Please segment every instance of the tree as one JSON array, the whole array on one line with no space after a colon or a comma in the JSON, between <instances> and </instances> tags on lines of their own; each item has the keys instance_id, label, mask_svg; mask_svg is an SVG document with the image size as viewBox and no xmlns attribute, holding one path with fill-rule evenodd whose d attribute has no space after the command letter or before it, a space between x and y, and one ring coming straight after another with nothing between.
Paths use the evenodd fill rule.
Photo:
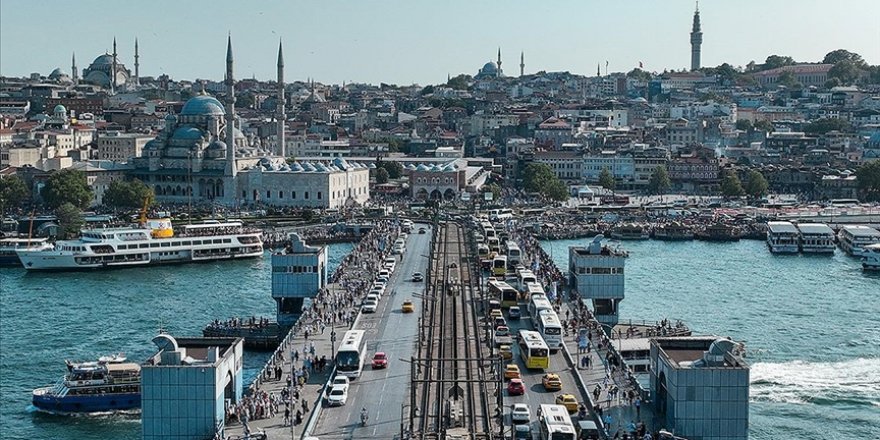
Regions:
<instances>
[{"instance_id":1,"label":"tree","mask_svg":"<svg viewBox=\"0 0 880 440\"><path fill-rule=\"evenodd\" d=\"M523 186L526 191L533 192L541 192L543 188L546 188L556 177L549 165L541 163L532 163L527 166L523 172Z\"/></svg>"},{"instance_id":2,"label":"tree","mask_svg":"<svg viewBox=\"0 0 880 440\"><path fill-rule=\"evenodd\" d=\"M803 127L803 131L808 134L817 135L821 135L833 131L848 132L852 130L852 126L846 120L838 118L823 118L810 122Z\"/></svg>"},{"instance_id":3,"label":"tree","mask_svg":"<svg viewBox=\"0 0 880 440\"><path fill-rule=\"evenodd\" d=\"M0 212L4 212L9 207L14 207L19 206L22 202L28 198L29 194L28 188L22 179L14 175L9 177L0 179Z\"/></svg>"},{"instance_id":4,"label":"tree","mask_svg":"<svg viewBox=\"0 0 880 440\"><path fill-rule=\"evenodd\" d=\"M722 194L726 197L738 197L743 195L744 191L741 182L736 173L729 171L725 171L721 186Z\"/></svg>"},{"instance_id":5,"label":"tree","mask_svg":"<svg viewBox=\"0 0 880 440\"><path fill-rule=\"evenodd\" d=\"M69 202L65 202L58 207L55 212L56 214L60 230L60 235L64 238L68 238L76 235L80 231L84 224L83 214L80 208Z\"/></svg>"},{"instance_id":6,"label":"tree","mask_svg":"<svg viewBox=\"0 0 880 440\"><path fill-rule=\"evenodd\" d=\"M863 75L863 71L855 62L848 60L843 60L833 65L826 76L831 80L836 80L843 85L850 85L855 83Z\"/></svg>"},{"instance_id":7,"label":"tree","mask_svg":"<svg viewBox=\"0 0 880 440\"><path fill-rule=\"evenodd\" d=\"M793 65L797 63L793 58L788 56L771 55L767 57L763 66L763 70L767 70L785 66Z\"/></svg>"},{"instance_id":8,"label":"tree","mask_svg":"<svg viewBox=\"0 0 880 440\"><path fill-rule=\"evenodd\" d=\"M769 185L762 173L756 170L750 170L748 176L747 182L745 190L749 196L756 199L765 195L768 191Z\"/></svg>"},{"instance_id":9,"label":"tree","mask_svg":"<svg viewBox=\"0 0 880 440\"><path fill-rule=\"evenodd\" d=\"M606 189L614 190L616 183L614 178L608 168L603 168L599 175L599 185Z\"/></svg>"},{"instance_id":10,"label":"tree","mask_svg":"<svg viewBox=\"0 0 880 440\"><path fill-rule=\"evenodd\" d=\"M746 119L740 119L736 121L736 129L744 131L750 131L753 127L753 125L751 121Z\"/></svg>"},{"instance_id":11,"label":"tree","mask_svg":"<svg viewBox=\"0 0 880 440\"><path fill-rule=\"evenodd\" d=\"M652 80L652 74L639 68L635 68L626 74L627 78L632 78L639 81L646 82Z\"/></svg>"},{"instance_id":12,"label":"tree","mask_svg":"<svg viewBox=\"0 0 880 440\"><path fill-rule=\"evenodd\" d=\"M154 202L155 198L153 190L138 179L129 182L123 181L115 181L110 184L103 196L102 204L115 208L139 208L143 206L146 200L148 206Z\"/></svg>"},{"instance_id":13,"label":"tree","mask_svg":"<svg viewBox=\"0 0 880 440\"><path fill-rule=\"evenodd\" d=\"M461 74L454 77L450 78L446 85L451 88L458 90L467 90L472 79L470 75L465 74Z\"/></svg>"},{"instance_id":14,"label":"tree","mask_svg":"<svg viewBox=\"0 0 880 440\"><path fill-rule=\"evenodd\" d=\"M396 162L389 162L385 161L379 165L386 170L390 179L398 179L402 176L403 172L403 167L400 163Z\"/></svg>"},{"instance_id":15,"label":"tree","mask_svg":"<svg viewBox=\"0 0 880 440\"><path fill-rule=\"evenodd\" d=\"M375 175L377 184L384 184L388 182L389 180L389 172L384 168L378 168Z\"/></svg>"},{"instance_id":16,"label":"tree","mask_svg":"<svg viewBox=\"0 0 880 440\"><path fill-rule=\"evenodd\" d=\"M797 80L793 73L787 71L781 73L778 78L777 84L784 86L788 88L797 88L798 84Z\"/></svg>"},{"instance_id":17,"label":"tree","mask_svg":"<svg viewBox=\"0 0 880 440\"><path fill-rule=\"evenodd\" d=\"M486 185L482 188L482 192L491 192L493 195L493 200L496 201L500 200L502 192L501 187L495 183L490 183L492 184Z\"/></svg>"},{"instance_id":18,"label":"tree","mask_svg":"<svg viewBox=\"0 0 880 440\"><path fill-rule=\"evenodd\" d=\"M69 203L78 208L84 208L88 207L93 198L92 192L87 182L85 174L80 171L71 169L57 171L50 175L46 182L45 186L41 192L42 200L51 208L58 208L66 203Z\"/></svg>"},{"instance_id":19,"label":"tree","mask_svg":"<svg viewBox=\"0 0 880 440\"><path fill-rule=\"evenodd\" d=\"M871 161L856 170L857 181L864 198L869 201L876 201L880 200L880 161Z\"/></svg>"},{"instance_id":20,"label":"tree","mask_svg":"<svg viewBox=\"0 0 880 440\"><path fill-rule=\"evenodd\" d=\"M420 91L420 95L422 95L422 96L434 93L434 89L435 90L433 85L429 85L425 87Z\"/></svg>"},{"instance_id":21,"label":"tree","mask_svg":"<svg viewBox=\"0 0 880 440\"><path fill-rule=\"evenodd\" d=\"M767 132L773 132L775 129L774 125L771 122L767 120L758 120L754 125L755 130L759 130Z\"/></svg>"},{"instance_id":22,"label":"tree","mask_svg":"<svg viewBox=\"0 0 880 440\"><path fill-rule=\"evenodd\" d=\"M826 54L822 62L823 64L837 64L843 61L847 61L852 62L856 66L862 68L867 67L867 64L861 56L861 55L842 49L838 49Z\"/></svg>"},{"instance_id":23,"label":"tree","mask_svg":"<svg viewBox=\"0 0 880 440\"><path fill-rule=\"evenodd\" d=\"M669 175L666 167L661 165L661 166L656 167L651 176L648 183L648 188L651 193L656 194L664 194L671 186Z\"/></svg>"},{"instance_id":24,"label":"tree","mask_svg":"<svg viewBox=\"0 0 880 440\"><path fill-rule=\"evenodd\" d=\"M545 189L544 193L551 199L555 201L563 201L568 200L570 196L568 186L563 182L557 178Z\"/></svg>"}]
</instances>

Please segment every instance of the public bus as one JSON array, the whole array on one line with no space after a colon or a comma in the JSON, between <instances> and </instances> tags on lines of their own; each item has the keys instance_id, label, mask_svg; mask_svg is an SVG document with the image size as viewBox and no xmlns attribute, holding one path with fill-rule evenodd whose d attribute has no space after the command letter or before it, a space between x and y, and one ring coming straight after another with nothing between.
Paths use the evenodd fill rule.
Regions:
<instances>
[{"instance_id":1,"label":"public bus","mask_svg":"<svg viewBox=\"0 0 880 440\"><path fill-rule=\"evenodd\" d=\"M366 355L365 348L365 330L349 330L344 334L336 356L337 372L350 378L356 378L360 376L363 369L364 361Z\"/></svg>"},{"instance_id":2,"label":"public bus","mask_svg":"<svg viewBox=\"0 0 880 440\"><path fill-rule=\"evenodd\" d=\"M507 256L502 254L494 256L492 267L492 274L499 277L504 277L507 271Z\"/></svg>"},{"instance_id":3,"label":"public bus","mask_svg":"<svg viewBox=\"0 0 880 440\"><path fill-rule=\"evenodd\" d=\"M513 217L513 210L505 208L503 209L494 209L489 211L489 219L492 221L496 221L509 219Z\"/></svg>"},{"instance_id":4,"label":"public bus","mask_svg":"<svg viewBox=\"0 0 880 440\"><path fill-rule=\"evenodd\" d=\"M545 369L549 368L550 359L549 356L549 348L538 332L526 330L519 330L519 351L526 367L530 369Z\"/></svg>"},{"instance_id":5,"label":"public bus","mask_svg":"<svg viewBox=\"0 0 880 440\"><path fill-rule=\"evenodd\" d=\"M487 244L489 247L491 252L501 253L500 244L500 240L496 237L491 237L487 239Z\"/></svg>"},{"instance_id":6,"label":"public bus","mask_svg":"<svg viewBox=\"0 0 880 440\"><path fill-rule=\"evenodd\" d=\"M553 310L552 304L546 296L535 295L530 297L528 308L529 314L531 319L534 326L537 327L540 314L541 311L548 310Z\"/></svg>"},{"instance_id":7,"label":"public bus","mask_svg":"<svg viewBox=\"0 0 880 440\"><path fill-rule=\"evenodd\" d=\"M575 440L576 433L568 411L564 406L552 404L541 404L538 411L538 415L541 435L541 440Z\"/></svg>"},{"instance_id":8,"label":"public bus","mask_svg":"<svg viewBox=\"0 0 880 440\"><path fill-rule=\"evenodd\" d=\"M484 244L481 243L477 245L477 249L478 257L481 259L485 259L489 257L490 251L488 246Z\"/></svg>"},{"instance_id":9,"label":"public bus","mask_svg":"<svg viewBox=\"0 0 880 440\"><path fill-rule=\"evenodd\" d=\"M496 231L495 231L494 227L491 226L491 224L484 224L483 227L483 234L487 239L495 238L497 239Z\"/></svg>"},{"instance_id":10,"label":"public bus","mask_svg":"<svg viewBox=\"0 0 880 440\"><path fill-rule=\"evenodd\" d=\"M524 291L526 298L530 299L535 296L539 296L545 298L546 298L546 292L541 284L537 282L528 282L525 287Z\"/></svg>"},{"instance_id":11,"label":"public bus","mask_svg":"<svg viewBox=\"0 0 880 440\"><path fill-rule=\"evenodd\" d=\"M491 281L488 283L490 299L498 299L501 303L502 307L518 306L518 294L517 290L504 281Z\"/></svg>"},{"instance_id":12,"label":"public bus","mask_svg":"<svg viewBox=\"0 0 880 440\"><path fill-rule=\"evenodd\" d=\"M506 242L504 251L508 258L508 264L515 267L517 265L521 263L522 256L522 252L520 248L517 243L511 240Z\"/></svg>"},{"instance_id":13,"label":"public bus","mask_svg":"<svg viewBox=\"0 0 880 440\"><path fill-rule=\"evenodd\" d=\"M562 326L558 316L554 310L542 310L539 314L539 318L537 322L536 329L545 341L548 347L552 351L556 351L562 347Z\"/></svg>"},{"instance_id":14,"label":"public bus","mask_svg":"<svg viewBox=\"0 0 880 440\"><path fill-rule=\"evenodd\" d=\"M537 283L538 281L537 277L532 271L525 269L517 272L517 286L520 291L526 292L529 283Z\"/></svg>"}]
</instances>

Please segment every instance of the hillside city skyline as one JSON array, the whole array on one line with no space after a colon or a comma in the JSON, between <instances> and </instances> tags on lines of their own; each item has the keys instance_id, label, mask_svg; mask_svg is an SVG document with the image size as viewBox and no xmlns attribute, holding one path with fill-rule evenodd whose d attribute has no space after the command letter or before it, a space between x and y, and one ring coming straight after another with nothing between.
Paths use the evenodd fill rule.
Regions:
<instances>
[{"instance_id":1,"label":"hillside city skyline","mask_svg":"<svg viewBox=\"0 0 880 440\"><path fill-rule=\"evenodd\" d=\"M98 56L111 50L116 37L120 62L130 65L134 63L134 40L138 39L143 76L169 75L176 79L222 80L222 57L227 33L231 33L238 52L241 78L271 79L274 75L274 51L280 39L288 50L289 77L291 81L313 79L323 83L441 84L447 75L474 74L484 62L494 61L499 47L509 75L519 74L520 55L524 55L525 72L562 71L594 77L598 65L603 73L626 72L641 65L648 72L688 69L690 52L689 36L695 2L677 0L662 7L646 3L630 9L605 5L567 5L573 16L584 16L584 23L538 8L530 9L515 5L498 12L479 4L464 16L423 4L421 13L390 6L395 2L384 2L362 10L360 5L348 5L333 18L339 24L327 35L327 28L312 22L283 21L287 18L324 13L314 5L303 5L301 12L277 4L278 13L266 14L273 9L240 11L238 23L229 22L220 12L234 11L242 6L230 5L222 11L193 7L209 21L218 23L199 32L189 32L191 14L168 15L163 7L138 12L136 17L126 10L101 11L109 24L83 38L58 41L54 33L29 34L29 45L10 38L0 38L0 76L27 76L34 72L46 75L57 67L69 73L71 55L76 54L80 70ZM869 18L880 13L880 5L867 1L846 1L844 7L826 11L816 2L804 3L799 10L785 12L785 20L768 20L768 16L781 17L786 5L762 5L756 17L745 4L735 8L722 3L704 1L700 6L703 35L702 67L714 67L726 62L740 68L752 61L760 64L770 55L790 56L799 62L819 63L825 54L839 48L860 54L868 64L880 64L880 36ZM47 4L3 2L0 23L4 35L24 35L27 16L46 16L46 28L58 29L59 34L69 34L77 16L96 13L97 5L89 2L61 17L46 13ZM425 14L449 25L448 31L418 27ZM396 19L395 25L378 33L372 24L386 18ZM519 13L528 20L522 27L509 26ZM622 15L628 22L627 26L608 25ZM773 29L771 39L764 30ZM140 29L147 22L150 29Z\"/></svg>"}]
</instances>

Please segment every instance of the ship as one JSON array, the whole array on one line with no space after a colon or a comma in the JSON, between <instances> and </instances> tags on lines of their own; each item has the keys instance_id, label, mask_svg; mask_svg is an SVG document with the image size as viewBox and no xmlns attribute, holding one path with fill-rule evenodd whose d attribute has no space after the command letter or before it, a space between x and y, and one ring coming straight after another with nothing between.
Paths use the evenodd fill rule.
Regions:
<instances>
[{"instance_id":1,"label":"ship","mask_svg":"<svg viewBox=\"0 0 880 440\"><path fill-rule=\"evenodd\" d=\"M621 240L646 240L650 238L648 231L643 226L636 224L623 224L613 229L610 235L612 239Z\"/></svg>"},{"instance_id":2,"label":"ship","mask_svg":"<svg viewBox=\"0 0 880 440\"><path fill-rule=\"evenodd\" d=\"M35 271L96 269L119 267L126 267L260 257L263 255L263 244L260 230L248 230L239 221L207 221L182 226L180 233L176 233L169 219L147 220L138 227L89 229L82 230L79 239L57 241L52 249L17 249L16 253L26 269Z\"/></svg>"},{"instance_id":3,"label":"ship","mask_svg":"<svg viewBox=\"0 0 880 440\"><path fill-rule=\"evenodd\" d=\"M60 414L100 413L139 410L141 405L141 368L137 363L127 362L123 354L101 357L95 362L77 362L65 361L68 372L56 385L35 389L32 393L32 404L38 411Z\"/></svg>"},{"instance_id":4,"label":"ship","mask_svg":"<svg viewBox=\"0 0 880 440\"><path fill-rule=\"evenodd\" d=\"M880 271L880 244L871 244L863 247L863 253L862 264L863 270L868 271Z\"/></svg>"},{"instance_id":5,"label":"ship","mask_svg":"<svg viewBox=\"0 0 880 440\"><path fill-rule=\"evenodd\" d=\"M672 222L661 226L654 231L654 239L666 241L679 241L694 240L694 233L691 227L678 222Z\"/></svg>"},{"instance_id":6,"label":"ship","mask_svg":"<svg viewBox=\"0 0 880 440\"><path fill-rule=\"evenodd\" d=\"M716 223L706 227L703 231L697 232L695 235L697 239L708 241L723 242L734 241L738 241L741 239L742 235L741 231L735 226L722 223Z\"/></svg>"},{"instance_id":7,"label":"ship","mask_svg":"<svg viewBox=\"0 0 880 440\"><path fill-rule=\"evenodd\" d=\"M45 250L52 249L53 245L45 238L4 238L0 240L0 267L21 267L21 262L16 252L19 249Z\"/></svg>"}]
</instances>

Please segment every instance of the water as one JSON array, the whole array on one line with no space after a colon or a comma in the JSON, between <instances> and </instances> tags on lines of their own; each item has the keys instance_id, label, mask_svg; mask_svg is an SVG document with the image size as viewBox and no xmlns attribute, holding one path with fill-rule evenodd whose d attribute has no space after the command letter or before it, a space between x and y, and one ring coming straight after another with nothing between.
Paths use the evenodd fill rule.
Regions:
<instances>
[{"instance_id":1,"label":"water","mask_svg":"<svg viewBox=\"0 0 880 440\"><path fill-rule=\"evenodd\" d=\"M750 439L880 439L880 277L862 272L860 262L839 252L833 256L772 255L762 241L723 243L639 241L621 244L631 253L626 262L626 298L621 304L620 319L683 319L697 334L715 334L745 341L751 368ZM541 243L562 270L568 270L568 246L586 244L587 240L558 240Z\"/></svg>"},{"instance_id":2,"label":"water","mask_svg":"<svg viewBox=\"0 0 880 440\"><path fill-rule=\"evenodd\" d=\"M65 372L63 359L92 360L99 356L123 351L132 360L141 361L156 351L150 341L161 326L173 335L199 336L203 326L214 319L236 316L274 316L274 304L270 295L270 258L263 259L91 272L47 273L27 273L22 269L0 269L0 439L137 439L141 436L139 418L114 415L91 417L58 417L35 412L29 407L31 390L55 381ZM268 354L246 351L244 358L245 384L249 384L268 358ZM351 250L353 244L329 244L328 265L331 273Z\"/></svg>"}]
</instances>

